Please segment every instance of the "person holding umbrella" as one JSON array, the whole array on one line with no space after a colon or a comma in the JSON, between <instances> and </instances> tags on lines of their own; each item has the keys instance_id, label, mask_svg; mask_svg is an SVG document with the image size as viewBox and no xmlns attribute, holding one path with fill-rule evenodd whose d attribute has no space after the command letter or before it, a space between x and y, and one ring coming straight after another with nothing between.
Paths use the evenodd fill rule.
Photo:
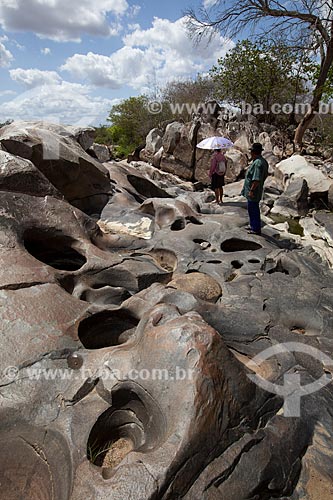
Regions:
<instances>
[{"instance_id":1,"label":"person holding umbrella","mask_svg":"<svg viewBox=\"0 0 333 500\"><path fill-rule=\"evenodd\" d=\"M222 199L223 195L224 177L226 172L227 166L227 161L224 154L223 155L222 150L233 147L233 142L229 139L224 137L218 136L213 136L202 140L196 147L202 149L216 150L211 160L211 164L209 172L209 176L211 180L213 190L215 191L216 203L223 203Z\"/></svg>"},{"instance_id":2,"label":"person holding umbrella","mask_svg":"<svg viewBox=\"0 0 333 500\"><path fill-rule=\"evenodd\" d=\"M211 164L209 172L209 176L211 179L211 186L215 193L216 200L215 200L217 204L223 204L223 187L225 183L224 179L227 167L227 160L220 148L218 149L216 148L214 154L211 159Z\"/></svg>"},{"instance_id":3,"label":"person holding umbrella","mask_svg":"<svg viewBox=\"0 0 333 500\"><path fill-rule=\"evenodd\" d=\"M262 156L263 146L259 143L254 143L250 149L251 155L253 161L247 170L241 195L247 198L247 205L250 224L248 233L252 234L261 235L261 223L259 203L262 197L264 183L268 175L268 163Z\"/></svg>"}]
</instances>

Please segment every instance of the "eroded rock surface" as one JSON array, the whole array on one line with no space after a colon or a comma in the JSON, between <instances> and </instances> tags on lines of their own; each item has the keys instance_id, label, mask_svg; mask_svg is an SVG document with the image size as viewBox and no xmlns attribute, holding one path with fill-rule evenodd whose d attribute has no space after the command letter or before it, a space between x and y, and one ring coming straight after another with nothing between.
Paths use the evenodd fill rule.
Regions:
<instances>
[{"instance_id":1,"label":"eroded rock surface","mask_svg":"<svg viewBox=\"0 0 333 500\"><path fill-rule=\"evenodd\" d=\"M275 225L270 213L285 188L270 177L264 202L267 209L261 237L248 234L245 228L248 222L245 199L240 198L241 181L226 186L223 207L209 202L214 198L209 190L194 191L193 186L143 164L106 163L101 171L93 160L82 181L86 187L93 183L91 176L101 175L108 198L92 218L75 206L68 193L81 189L74 178L68 180L66 191L60 181L54 185L35 159L33 138L29 135L27 147L20 143L34 125L1 130L2 146L18 143L27 154L0 152L3 167L0 179L0 260L1 361L0 378L0 485L3 498L69 500L226 499L332 499L332 478L333 396L332 383L325 383L295 399L295 406L289 407L281 390L289 383L311 384L333 373L333 281L327 253L314 253L314 241L332 245L332 213L318 211L300 219L304 235L291 234L288 221ZM66 147L74 157L87 158L76 138L66 138ZM304 181L296 181L292 205L297 208ZM275 384L275 393L265 389L260 380ZM293 180L284 194L290 196ZM172 137L167 144L175 153ZM91 147L88 130L85 146ZM289 416L291 408L300 412Z\"/></svg>"}]
</instances>

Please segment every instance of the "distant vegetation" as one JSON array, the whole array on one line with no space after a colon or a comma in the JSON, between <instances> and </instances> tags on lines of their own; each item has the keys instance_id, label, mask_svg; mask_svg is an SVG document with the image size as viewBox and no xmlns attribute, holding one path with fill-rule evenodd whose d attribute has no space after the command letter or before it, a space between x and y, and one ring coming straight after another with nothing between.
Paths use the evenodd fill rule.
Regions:
<instances>
[{"instance_id":1,"label":"distant vegetation","mask_svg":"<svg viewBox=\"0 0 333 500\"><path fill-rule=\"evenodd\" d=\"M112 125L102 125L96 129L96 142L109 145L114 145L116 154L120 157L124 157L131 153L135 148L145 143L146 136L151 129L157 127L164 128L168 122L176 120L182 120L185 122L191 120L191 113L186 108L176 113L170 108L170 103L190 103L199 104L213 97L214 93L213 91L214 83L211 78L205 78L198 76L196 80L172 81L161 90L157 96L142 95L125 99L120 103L113 106L107 119ZM161 106L160 112L155 113L151 113L149 106L153 102L158 102Z\"/></svg>"},{"instance_id":2,"label":"distant vegetation","mask_svg":"<svg viewBox=\"0 0 333 500\"><path fill-rule=\"evenodd\" d=\"M186 108L175 110L172 105L187 103L194 105L213 100L239 107L243 101L249 104L262 106L263 114L256 113L256 118L262 122L268 122L282 129L293 125L296 131L305 116L293 113L272 113L272 104L290 104L293 109L296 103L313 101L312 90L320 75L321 68L317 61L309 56L309 51L286 43L280 36L275 39L242 40L223 58L219 59L207 76L198 75L195 79L180 81L171 81L163 88L155 91L152 95L142 95L128 98L113 106L107 119L110 125L102 125L96 129L96 142L104 144L113 145L117 156L125 157L144 142L150 129L157 127L164 129L167 123L176 120L187 122L192 118L193 110ZM320 130L319 135L323 144L332 145L333 119L332 114L316 115L312 126ZM333 66L331 66L321 92L322 102L333 98ZM162 105L159 113L150 113L149 104L156 101Z\"/></svg>"},{"instance_id":3,"label":"distant vegetation","mask_svg":"<svg viewBox=\"0 0 333 500\"><path fill-rule=\"evenodd\" d=\"M214 32L233 38L239 37L242 33L251 30L253 34L253 38L259 41L264 30L268 33L270 37L280 37L285 45L300 52L299 62L306 56L310 58L316 67L312 73L312 84L310 106L306 113L301 117L294 134L294 143L301 148L304 134L311 124L320 108L320 103L329 89L327 85L332 75L333 55L333 6L332 1L312 0L293 0L286 3L282 3L276 0L232 0L228 2L217 0L212 7L207 9L199 8L197 12L193 9L189 9L187 13L187 26L190 36L198 41L207 35L211 37Z\"/></svg>"}]
</instances>

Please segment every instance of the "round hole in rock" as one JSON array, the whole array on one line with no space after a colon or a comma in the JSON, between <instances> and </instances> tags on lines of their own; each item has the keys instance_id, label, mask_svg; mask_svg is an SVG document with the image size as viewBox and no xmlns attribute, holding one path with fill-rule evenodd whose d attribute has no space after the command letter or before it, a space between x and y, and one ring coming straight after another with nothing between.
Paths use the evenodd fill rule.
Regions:
<instances>
[{"instance_id":1,"label":"round hole in rock","mask_svg":"<svg viewBox=\"0 0 333 500\"><path fill-rule=\"evenodd\" d=\"M193 224L200 225L204 224L203 223L195 217L193 216L189 216L191 217L187 217L187 220Z\"/></svg>"},{"instance_id":2,"label":"round hole in rock","mask_svg":"<svg viewBox=\"0 0 333 500\"><path fill-rule=\"evenodd\" d=\"M306 334L306 329L302 326L293 326L290 330L291 332L303 335Z\"/></svg>"},{"instance_id":3,"label":"round hole in rock","mask_svg":"<svg viewBox=\"0 0 333 500\"><path fill-rule=\"evenodd\" d=\"M231 262L231 265L234 267L232 268L238 269L242 268L244 264L241 262L237 260L235 260Z\"/></svg>"},{"instance_id":4,"label":"round hole in rock","mask_svg":"<svg viewBox=\"0 0 333 500\"><path fill-rule=\"evenodd\" d=\"M185 223L184 219L176 219L173 223L170 228L173 231L177 231L181 230L185 228Z\"/></svg>"},{"instance_id":5,"label":"round hole in rock","mask_svg":"<svg viewBox=\"0 0 333 500\"><path fill-rule=\"evenodd\" d=\"M111 392L112 406L98 418L90 433L87 444L87 457L93 463L104 468L113 469L132 451L149 452L156 448L163 439L166 428L165 419L157 404L148 392L132 381L128 381L115 386Z\"/></svg>"},{"instance_id":6,"label":"round hole in rock","mask_svg":"<svg viewBox=\"0 0 333 500\"><path fill-rule=\"evenodd\" d=\"M201 249L206 249L210 247L212 245L207 241L202 239L196 238L198 239L193 239L193 242L198 244L203 248Z\"/></svg>"},{"instance_id":7,"label":"round hole in rock","mask_svg":"<svg viewBox=\"0 0 333 500\"><path fill-rule=\"evenodd\" d=\"M248 240L244 240L236 238L232 238L224 241L221 245L221 250L225 252L230 252L249 251L253 251L261 249L262 247L261 245L253 241Z\"/></svg>"},{"instance_id":8,"label":"round hole in rock","mask_svg":"<svg viewBox=\"0 0 333 500\"><path fill-rule=\"evenodd\" d=\"M251 258L252 259L248 259L248 262L253 264L258 263L260 263L260 260L259 259Z\"/></svg>"},{"instance_id":9,"label":"round hole in rock","mask_svg":"<svg viewBox=\"0 0 333 500\"><path fill-rule=\"evenodd\" d=\"M86 262L86 258L73 248L75 240L70 237L52 232L32 229L24 233L24 245L27 251L36 259L58 270L71 271L78 271Z\"/></svg>"},{"instance_id":10,"label":"round hole in rock","mask_svg":"<svg viewBox=\"0 0 333 500\"><path fill-rule=\"evenodd\" d=\"M166 249L160 248L156 248L152 250L149 253L159 265L161 267L167 271L170 272L174 272L176 269L178 264L178 260L176 255L173 251Z\"/></svg>"},{"instance_id":11,"label":"round hole in rock","mask_svg":"<svg viewBox=\"0 0 333 500\"><path fill-rule=\"evenodd\" d=\"M91 316L81 321L78 330L78 335L85 348L90 349L97 349L119 345L127 342L134 332L139 320L128 311L124 309L122 310L118 310L102 311Z\"/></svg>"},{"instance_id":12,"label":"round hole in rock","mask_svg":"<svg viewBox=\"0 0 333 500\"><path fill-rule=\"evenodd\" d=\"M107 305L111 304L119 307L124 301L131 297L131 294L125 289L121 287L113 287L105 285L98 288L89 288L83 291L80 296L80 300L92 303L96 305Z\"/></svg>"},{"instance_id":13,"label":"round hole in rock","mask_svg":"<svg viewBox=\"0 0 333 500\"><path fill-rule=\"evenodd\" d=\"M266 271L269 274L279 273L292 276L292 277L296 277L300 274L300 270L297 265L293 262L290 260L281 258L276 261L277 262L271 263L268 261L265 263L265 267L272 265L272 267Z\"/></svg>"}]
</instances>

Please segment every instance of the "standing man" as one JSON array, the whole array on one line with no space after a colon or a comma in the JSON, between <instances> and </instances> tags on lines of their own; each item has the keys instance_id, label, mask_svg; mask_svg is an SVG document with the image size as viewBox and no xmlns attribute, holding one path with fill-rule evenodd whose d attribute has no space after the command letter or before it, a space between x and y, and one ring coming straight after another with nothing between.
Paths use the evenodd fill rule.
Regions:
<instances>
[{"instance_id":1,"label":"standing man","mask_svg":"<svg viewBox=\"0 0 333 500\"><path fill-rule=\"evenodd\" d=\"M244 184L241 194L247 198L247 205L250 223L249 233L254 234L261 235L261 224L259 203L262 197L264 183L268 175L268 163L262 156L263 146L259 143L254 143L250 150L251 152L252 162L246 173Z\"/></svg>"}]
</instances>

